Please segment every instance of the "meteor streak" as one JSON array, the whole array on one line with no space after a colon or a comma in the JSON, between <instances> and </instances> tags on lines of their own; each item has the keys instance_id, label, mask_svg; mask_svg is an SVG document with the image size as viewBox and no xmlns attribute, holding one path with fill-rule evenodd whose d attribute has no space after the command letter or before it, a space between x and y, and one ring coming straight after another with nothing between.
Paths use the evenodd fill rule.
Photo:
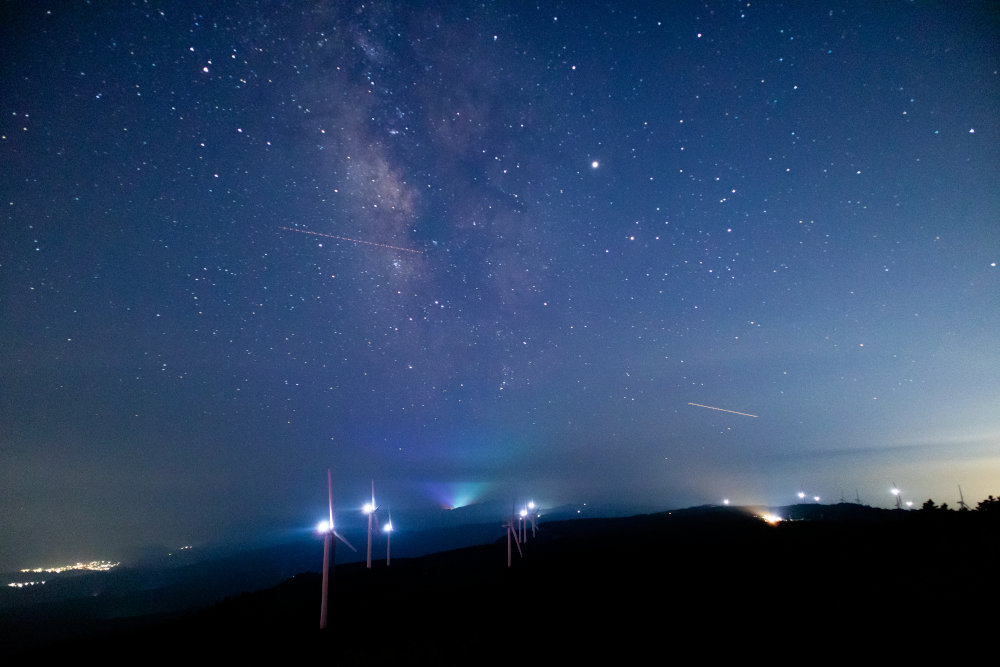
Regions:
<instances>
[{"instance_id":1,"label":"meteor streak","mask_svg":"<svg viewBox=\"0 0 1000 667\"><path fill-rule=\"evenodd\" d=\"M752 414L741 412L729 410L711 406L694 403L689 402L688 405L700 407L730 413L754 418L758 418L758 416Z\"/></svg>"},{"instance_id":2,"label":"meteor streak","mask_svg":"<svg viewBox=\"0 0 1000 667\"><path fill-rule=\"evenodd\" d=\"M386 244L340 236L282 226L280 229L306 234L336 239L350 242L358 244L363 244L383 248L419 254L425 254L420 250L405 248Z\"/></svg>"}]
</instances>

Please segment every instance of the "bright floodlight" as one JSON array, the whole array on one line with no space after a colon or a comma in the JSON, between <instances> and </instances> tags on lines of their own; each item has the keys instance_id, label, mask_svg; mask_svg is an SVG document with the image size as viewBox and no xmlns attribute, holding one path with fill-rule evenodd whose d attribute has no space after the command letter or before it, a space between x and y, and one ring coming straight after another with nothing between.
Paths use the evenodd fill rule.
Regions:
<instances>
[{"instance_id":1,"label":"bright floodlight","mask_svg":"<svg viewBox=\"0 0 1000 667\"><path fill-rule=\"evenodd\" d=\"M384 532L390 532L394 529L393 528L391 521L385 524L383 528Z\"/></svg>"},{"instance_id":2,"label":"bright floodlight","mask_svg":"<svg viewBox=\"0 0 1000 667\"><path fill-rule=\"evenodd\" d=\"M901 493L899 489L897 488L892 488L891 491L892 495L897 496Z\"/></svg>"},{"instance_id":3,"label":"bright floodlight","mask_svg":"<svg viewBox=\"0 0 1000 667\"><path fill-rule=\"evenodd\" d=\"M813 499L815 502L819 502L821 498L818 496L814 496Z\"/></svg>"},{"instance_id":4,"label":"bright floodlight","mask_svg":"<svg viewBox=\"0 0 1000 667\"><path fill-rule=\"evenodd\" d=\"M330 524L328 520L323 520L317 524L317 532L322 533L327 533L330 529Z\"/></svg>"},{"instance_id":5,"label":"bright floodlight","mask_svg":"<svg viewBox=\"0 0 1000 667\"><path fill-rule=\"evenodd\" d=\"M528 509L533 510L534 510L536 506L534 502L533 501L529 501L528 505Z\"/></svg>"},{"instance_id":6,"label":"bright floodlight","mask_svg":"<svg viewBox=\"0 0 1000 667\"><path fill-rule=\"evenodd\" d=\"M728 505L730 504L730 500L727 498L723 499L723 505Z\"/></svg>"},{"instance_id":7,"label":"bright floodlight","mask_svg":"<svg viewBox=\"0 0 1000 667\"><path fill-rule=\"evenodd\" d=\"M909 507L912 507L913 503L913 501L906 501L905 503L909 509Z\"/></svg>"},{"instance_id":8,"label":"bright floodlight","mask_svg":"<svg viewBox=\"0 0 1000 667\"><path fill-rule=\"evenodd\" d=\"M520 511L520 515L522 518L527 516L527 510L525 509L521 509Z\"/></svg>"},{"instance_id":9,"label":"bright floodlight","mask_svg":"<svg viewBox=\"0 0 1000 667\"><path fill-rule=\"evenodd\" d=\"M374 508L372 504L370 503L365 503L362 509L364 514L370 514L373 512Z\"/></svg>"},{"instance_id":10,"label":"bright floodlight","mask_svg":"<svg viewBox=\"0 0 1000 667\"><path fill-rule=\"evenodd\" d=\"M778 523L783 520L780 516L770 513L766 513L761 515L759 517L769 524L773 525Z\"/></svg>"},{"instance_id":11,"label":"bright floodlight","mask_svg":"<svg viewBox=\"0 0 1000 667\"><path fill-rule=\"evenodd\" d=\"M806 494L803 492L801 491L797 493L798 498L800 499L804 499Z\"/></svg>"}]
</instances>

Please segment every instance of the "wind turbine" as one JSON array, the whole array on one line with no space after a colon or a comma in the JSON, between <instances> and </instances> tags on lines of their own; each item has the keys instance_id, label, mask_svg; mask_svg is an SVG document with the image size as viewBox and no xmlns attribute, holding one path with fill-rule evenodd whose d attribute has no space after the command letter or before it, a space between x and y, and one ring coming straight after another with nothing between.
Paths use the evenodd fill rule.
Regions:
<instances>
[{"instance_id":1,"label":"wind turbine","mask_svg":"<svg viewBox=\"0 0 1000 667\"><path fill-rule=\"evenodd\" d=\"M538 515L536 511L536 505L533 501L529 501L528 505L528 509L531 513L530 515L532 526L532 539L536 538L536 519Z\"/></svg>"},{"instance_id":2,"label":"wind turbine","mask_svg":"<svg viewBox=\"0 0 1000 667\"><path fill-rule=\"evenodd\" d=\"M959 484L960 499L958 503L960 511L969 509L967 505L964 500L964 496L961 489L961 487Z\"/></svg>"},{"instance_id":3,"label":"wind turbine","mask_svg":"<svg viewBox=\"0 0 1000 667\"><path fill-rule=\"evenodd\" d=\"M374 494L374 483L372 479L371 488L371 501L363 506L363 512L368 515L368 526L367 561L367 569L371 569L372 565L372 544L373 522L375 513L379 508L375 505Z\"/></svg>"},{"instance_id":4,"label":"wind turbine","mask_svg":"<svg viewBox=\"0 0 1000 667\"><path fill-rule=\"evenodd\" d=\"M317 530L324 535L324 551L321 604L320 629L326 629L328 617L328 593L330 568L332 564L332 553L335 549L334 537L345 543L353 551L357 551L348 541L335 530L333 518L332 483L332 477L330 469L328 469L328 485L329 519L320 523Z\"/></svg>"},{"instance_id":5,"label":"wind turbine","mask_svg":"<svg viewBox=\"0 0 1000 667\"><path fill-rule=\"evenodd\" d=\"M523 558L523 554L514 521L514 509L512 505L511 515L505 525L507 532L507 564L509 569L512 564L512 559L511 540L512 538L517 547L520 557Z\"/></svg>"},{"instance_id":6,"label":"wind turbine","mask_svg":"<svg viewBox=\"0 0 1000 667\"><path fill-rule=\"evenodd\" d=\"M387 556L386 560L387 568L390 564L391 533L393 529L391 518L391 512L389 512L387 507L388 521L383 528L383 532L385 532L387 539Z\"/></svg>"},{"instance_id":7,"label":"wind turbine","mask_svg":"<svg viewBox=\"0 0 1000 667\"><path fill-rule=\"evenodd\" d=\"M902 509L902 503L900 495L901 491L893 482L892 487L890 492L895 496L895 501L896 509Z\"/></svg>"}]
</instances>

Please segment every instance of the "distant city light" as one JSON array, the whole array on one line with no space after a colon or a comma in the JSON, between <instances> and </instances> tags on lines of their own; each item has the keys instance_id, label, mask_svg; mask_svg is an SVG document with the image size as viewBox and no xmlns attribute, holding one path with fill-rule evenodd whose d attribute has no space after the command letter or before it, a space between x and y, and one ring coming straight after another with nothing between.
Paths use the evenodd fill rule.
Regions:
<instances>
[{"instance_id":1,"label":"distant city light","mask_svg":"<svg viewBox=\"0 0 1000 667\"><path fill-rule=\"evenodd\" d=\"M59 573L67 571L79 570L94 571L108 571L120 565L120 562L102 561L77 562L71 565L67 565L45 568L41 567L37 568L29 568L21 569L20 572L25 573L43 573Z\"/></svg>"},{"instance_id":2,"label":"distant city light","mask_svg":"<svg viewBox=\"0 0 1000 667\"><path fill-rule=\"evenodd\" d=\"M73 564L49 567L24 568L19 571L25 573L43 573L58 574L64 572L81 570L86 571L106 572L120 565L120 562L97 560L99 561L77 562ZM20 589L45 584L46 580L30 580L32 581L13 582L7 583L8 587Z\"/></svg>"},{"instance_id":3,"label":"distant city light","mask_svg":"<svg viewBox=\"0 0 1000 667\"><path fill-rule=\"evenodd\" d=\"M759 517L769 524L774 525L784 520L783 518L777 515L769 513L764 513Z\"/></svg>"}]
</instances>

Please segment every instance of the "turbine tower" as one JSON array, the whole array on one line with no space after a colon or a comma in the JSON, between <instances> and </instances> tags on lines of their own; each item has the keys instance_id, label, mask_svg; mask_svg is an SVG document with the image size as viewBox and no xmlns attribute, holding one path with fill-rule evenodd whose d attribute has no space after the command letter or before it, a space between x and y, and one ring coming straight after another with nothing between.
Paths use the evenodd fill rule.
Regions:
<instances>
[{"instance_id":1,"label":"turbine tower","mask_svg":"<svg viewBox=\"0 0 1000 667\"><path fill-rule=\"evenodd\" d=\"M371 499L370 503L366 503L363 508L364 513L368 515L368 527L367 560L367 569L371 570L372 564L372 540L374 515L378 508L375 504L374 495L374 483L372 479L371 488Z\"/></svg>"},{"instance_id":2,"label":"turbine tower","mask_svg":"<svg viewBox=\"0 0 1000 667\"><path fill-rule=\"evenodd\" d=\"M387 568L390 564L391 535L393 528L391 517L391 512L389 512L387 507L388 521L383 528L383 532L385 532L387 539L387 553L386 562Z\"/></svg>"},{"instance_id":3,"label":"turbine tower","mask_svg":"<svg viewBox=\"0 0 1000 667\"><path fill-rule=\"evenodd\" d=\"M356 550L348 541L335 530L333 516L332 485L332 474L328 468L328 487L329 519L320 523L317 530L324 535L324 553L322 583L320 629L326 629L328 618L328 594L330 569L333 564L332 561L335 556L335 545L334 538L339 539L355 552Z\"/></svg>"}]
</instances>

